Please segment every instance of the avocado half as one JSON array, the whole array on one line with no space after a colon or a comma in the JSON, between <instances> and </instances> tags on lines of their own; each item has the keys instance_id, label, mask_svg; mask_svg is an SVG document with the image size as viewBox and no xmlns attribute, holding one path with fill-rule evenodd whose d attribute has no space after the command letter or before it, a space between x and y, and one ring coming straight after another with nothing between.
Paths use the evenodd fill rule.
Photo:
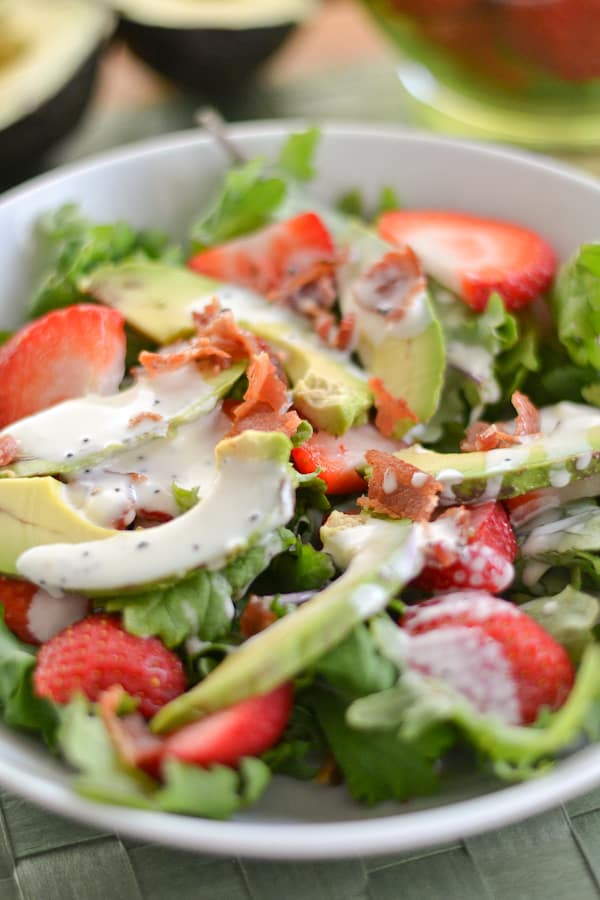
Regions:
<instances>
[{"instance_id":1,"label":"avocado half","mask_svg":"<svg viewBox=\"0 0 600 900\"><path fill-rule=\"evenodd\" d=\"M149 65L181 86L197 93L217 94L234 90L243 85L245 79L279 47L296 26L316 8L317 0L113 0L113 5L121 17L120 31L132 50Z\"/></svg>"},{"instance_id":2,"label":"avocado half","mask_svg":"<svg viewBox=\"0 0 600 900\"><path fill-rule=\"evenodd\" d=\"M86 106L94 84L98 61L114 23L114 15L102 5L83 0L6 0L0 3L0 189L31 174L47 150L76 125Z\"/></svg>"}]
</instances>

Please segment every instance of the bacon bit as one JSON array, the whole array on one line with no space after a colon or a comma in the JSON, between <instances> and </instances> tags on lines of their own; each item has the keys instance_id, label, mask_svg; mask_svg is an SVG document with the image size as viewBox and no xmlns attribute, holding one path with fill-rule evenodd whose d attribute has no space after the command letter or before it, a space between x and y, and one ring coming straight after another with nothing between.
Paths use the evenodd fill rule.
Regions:
<instances>
[{"instance_id":1,"label":"bacon bit","mask_svg":"<svg viewBox=\"0 0 600 900\"><path fill-rule=\"evenodd\" d=\"M154 353L146 351L140 352L139 361L150 376L179 368L191 362L196 362L217 372L229 367L233 362L246 358L250 358L260 350L260 344L256 338L238 327L230 310L221 310L218 300L213 300L202 311L193 313L193 321L198 335L186 343L183 348L169 352Z\"/></svg>"},{"instance_id":2,"label":"bacon bit","mask_svg":"<svg viewBox=\"0 0 600 900\"><path fill-rule=\"evenodd\" d=\"M523 436L536 434L540 432L540 416L539 411L527 396L516 390L512 395L511 402L517 413L515 421L515 434Z\"/></svg>"},{"instance_id":3,"label":"bacon bit","mask_svg":"<svg viewBox=\"0 0 600 900\"><path fill-rule=\"evenodd\" d=\"M136 527L150 527L167 523L172 520L173 516L168 513L158 510L149 510L141 509L137 511L136 520Z\"/></svg>"},{"instance_id":4,"label":"bacon bit","mask_svg":"<svg viewBox=\"0 0 600 900\"><path fill-rule=\"evenodd\" d=\"M253 357L247 371L248 387L245 393L243 402L234 410L234 419L239 420L251 415L259 404L266 404L273 412L280 413L289 407L289 399L287 391L287 385L281 378L268 354L263 351Z\"/></svg>"},{"instance_id":5,"label":"bacon bit","mask_svg":"<svg viewBox=\"0 0 600 900\"><path fill-rule=\"evenodd\" d=\"M322 785L340 785L343 781L342 774L332 753L328 751L327 757L321 768L314 778L315 783Z\"/></svg>"},{"instance_id":6,"label":"bacon bit","mask_svg":"<svg viewBox=\"0 0 600 900\"><path fill-rule=\"evenodd\" d=\"M162 420L163 416L155 412L149 411L142 411L129 419L128 426L129 428L133 428L144 420L148 420L157 422Z\"/></svg>"},{"instance_id":7,"label":"bacon bit","mask_svg":"<svg viewBox=\"0 0 600 900\"><path fill-rule=\"evenodd\" d=\"M417 296L425 290L426 282L420 263L409 246L387 253L355 282L353 293L357 304L370 312L375 312L390 320L397 320L403 318Z\"/></svg>"},{"instance_id":8,"label":"bacon bit","mask_svg":"<svg viewBox=\"0 0 600 900\"><path fill-rule=\"evenodd\" d=\"M330 313L322 313L317 317L315 317L314 323L315 331L319 338L324 342L329 343L330 336L332 331L335 327L336 321L334 316Z\"/></svg>"},{"instance_id":9,"label":"bacon bit","mask_svg":"<svg viewBox=\"0 0 600 900\"><path fill-rule=\"evenodd\" d=\"M373 377L368 380L369 387L374 396L374 400L377 410L375 424L381 434L388 438L397 437L405 433L410 427L418 422L418 418L410 408L404 399L395 397L387 390L382 379Z\"/></svg>"},{"instance_id":10,"label":"bacon bit","mask_svg":"<svg viewBox=\"0 0 600 900\"><path fill-rule=\"evenodd\" d=\"M432 538L427 545L425 557L425 564L445 568L455 563L460 556L456 548L467 544L469 537L470 514L464 506L447 508L440 514L435 516L433 523L442 520L452 520L452 527L457 537L456 545L450 547Z\"/></svg>"},{"instance_id":11,"label":"bacon bit","mask_svg":"<svg viewBox=\"0 0 600 900\"><path fill-rule=\"evenodd\" d=\"M8 466L18 458L19 452L19 444L9 433L4 435L0 436L0 467Z\"/></svg>"},{"instance_id":12,"label":"bacon bit","mask_svg":"<svg viewBox=\"0 0 600 900\"><path fill-rule=\"evenodd\" d=\"M540 419L539 412L527 396L516 390L511 397L511 402L517 413L514 423L514 432L509 433L501 429L498 424L491 424L481 421L473 423L467 430L465 438L461 443L461 450L465 452L490 451L488 450L507 448L522 443L521 437L539 433L540 425Z\"/></svg>"},{"instance_id":13,"label":"bacon bit","mask_svg":"<svg viewBox=\"0 0 600 900\"><path fill-rule=\"evenodd\" d=\"M267 293L267 298L274 303L288 306L308 318L313 318L318 311L329 310L333 307L337 295L335 277L335 272L339 259L328 259L316 260L309 266L301 271L291 274L284 278L277 288Z\"/></svg>"},{"instance_id":14,"label":"bacon bit","mask_svg":"<svg viewBox=\"0 0 600 900\"><path fill-rule=\"evenodd\" d=\"M337 333L336 348L343 351L348 349L352 344L356 322L356 316L352 312L342 317L339 324Z\"/></svg>"},{"instance_id":15,"label":"bacon bit","mask_svg":"<svg viewBox=\"0 0 600 900\"><path fill-rule=\"evenodd\" d=\"M259 597L251 596L240 618L240 630L244 638L247 639L267 628L277 620L277 616L264 603Z\"/></svg>"},{"instance_id":16,"label":"bacon bit","mask_svg":"<svg viewBox=\"0 0 600 900\"><path fill-rule=\"evenodd\" d=\"M280 431L290 438L295 435L302 421L294 409L283 413L276 413L265 404L259 404L250 414L241 419L235 421L227 436L232 437L247 430L264 431Z\"/></svg>"},{"instance_id":17,"label":"bacon bit","mask_svg":"<svg viewBox=\"0 0 600 900\"><path fill-rule=\"evenodd\" d=\"M443 485L421 470L389 453L370 449L366 454L366 460L372 468L372 474L368 483L368 494L358 499L357 504L363 508L395 518L405 518L421 522L429 520L438 504L438 494L443 490Z\"/></svg>"},{"instance_id":18,"label":"bacon bit","mask_svg":"<svg viewBox=\"0 0 600 900\"><path fill-rule=\"evenodd\" d=\"M151 732L143 716L138 711L120 716L118 710L126 693L120 685L115 685L102 693L99 699L100 714L117 755L127 767L139 768L156 778L160 777L160 766L163 750L163 740Z\"/></svg>"}]
</instances>

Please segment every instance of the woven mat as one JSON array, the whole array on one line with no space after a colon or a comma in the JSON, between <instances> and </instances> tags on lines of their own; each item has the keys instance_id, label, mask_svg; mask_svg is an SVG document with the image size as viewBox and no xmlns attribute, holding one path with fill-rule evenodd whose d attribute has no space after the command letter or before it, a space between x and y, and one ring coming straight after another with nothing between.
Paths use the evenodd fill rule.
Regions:
<instances>
[{"instance_id":1,"label":"woven mat","mask_svg":"<svg viewBox=\"0 0 600 900\"><path fill-rule=\"evenodd\" d=\"M458 843L412 854L322 863L276 863L204 856L179 852L86 829L38 809L13 796L0 794L0 900L399 900L595 900L600 894L600 790L526 823Z\"/></svg>"},{"instance_id":2,"label":"woven mat","mask_svg":"<svg viewBox=\"0 0 600 900\"><path fill-rule=\"evenodd\" d=\"M85 828L40 810L16 797L0 793L0 900L251 900L462 900L586 900L600 897L600 790L527 822L459 843L410 854L324 863L272 863L213 857L179 852ZM224 112L229 119L277 117L298 117L402 122L402 103L392 69L367 65L288 85L266 85ZM125 115L106 114L89 117L77 135L62 148L53 163L80 158L110 147L192 125L193 102L182 100ZM600 156L571 159L600 174Z\"/></svg>"}]
</instances>

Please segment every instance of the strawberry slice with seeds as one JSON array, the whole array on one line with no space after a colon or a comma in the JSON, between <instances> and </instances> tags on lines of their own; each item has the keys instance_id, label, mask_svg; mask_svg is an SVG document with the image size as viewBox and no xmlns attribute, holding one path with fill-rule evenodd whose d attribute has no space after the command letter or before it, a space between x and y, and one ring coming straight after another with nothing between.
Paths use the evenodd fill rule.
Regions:
<instances>
[{"instance_id":1,"label":"strawberry slice with seeds","mask_svg":"<svg viewBox=\"0 0 600 900\"><path fill-rule=\"evenodd\" d=\"M247 236L230 241L196 254L188 262L189 267L201 274L250 288L262 294L268 294L278 289L286 279L312 268L316 263L333 258L334 246L330 235L322 221L315 213L305 213L289 220L271 225Z\"/></svg>"},{"instance_id":2,"label":"strawberry slice with seeds","mask_svg":"<svg viewBox=\"0 0 600 900\"><path fill-rule=\"evenodd\" d=\"M379 232L384 239L395 245L409 245L420 260L426 272L447 288L461 296L464 301L476 311L484 310L492 292L497 291L502 297L507 309L514 310L526 305L549 288L556 271L556 255L551 246L537 234L517 224L455 212L432 210L396 210L384 214L379 221Z\"/></svg>"},{"instance_id":3,"label":"strawberry slice with seeds","mask_svg":"<svg viewBox=\"0 0 600 900\"><path fill-rule=\"evenodd\" d=\"M76 693L81 692L91 701L99 700L101 693L118 684L129 694L139 700L139 711L147 718L153 715L165 704L185 691L186 683L182 662L155 637L142 638L129 633L122 628L117 619L104 615L92 615L59 633L44 644L39 652L33 678L34 687L37 694L59 704L67 703Z\"/></svg>"},{"instance_id":4,"label":"strawberry slice with seeds","mask_svg":"<svg viewBox=\"0 0 600 900\"><path fill-rule=\"evenodd\" d=\"M292 459L296 469L303 474L308 474L320 469L319 477L327 484L327 493L333 495L356 493L364 491L366 483L360 472L366 465L366 452L375 449L390 453L399 450L404 444L385 438L372 424L350 428L342 437L336 437L324 431L315 432L304 444L292 450Z\"/></svg>"},{"instance_id":5,"label":"strawberry slice with seeds","mask_svg":"<svg viewBox=\"0 0 600 900\"><path fill-rule=\"evenodd\" d=\"M567 698L574 682L574 669L564 648L536 622L511 603L483 591L463 591L426 601L408 608L399 623L409 636L407 647L407 660L409 667L445 682L468 699L480 713L496 715L510 724L529 724L535 720L542 708L558 709Z\"/></svg>"},{"instance_id":6,"label":"strawberry slice with seeds","mask_svg":"<svg viewBox=\"0 0 600 900\"><path fill-rule=\"evenodd\" d=\"M124 374L126 343L123 317L117 310L90 304L80 304L53 311L23 327L0 348L0 427L47 408L62 401L89 393L108 394L116 391Z\"/></svg>"},{"instance_id":7,"label":"strawberry slice with seeds","mask_svg":"<svg viewBox=\"0 0 600 900\"><path fill-rule=\"evenodd\" d=\"M0 576L0 605L2 609L6 626L22 641L32 644L41 644L65 628L84 617L89 611L89 600L76 596L53 597L37 585L15 578Z\"/></svg>"},{"instance_id":8,"label":"strawberry slice with seeds","mask_svg":"<svg viewBox=\"0 0 600 900\"><path fill-rule=\"evenodd\" d=\"M437 593L468 588L484 589L493 593L503 591L512 581L514 574L512 563L517 554L517 542L506 511L500 503L489 502L475 507L458 507L447 511L432 524L432 541L427 552L425 566L414 583L420 589ZM437 529L442 535L447 528L458 537L458 549L454 548L448 551L443 538L437 543L434 536Z\"/></svg>"},{"instance_id":9,"label":"strawberry slice with seeds","mask_svg":"<svg viewBox=\"0 0 600 900\"><path fill-rule=\"evenodd\" d=\"M173 758L192 764L203 766L218 764L235 767L243 757L261 755L281 738L289 719L293 701L293 689L291 683L287 682L269 693L249 698L181 728L167 737L164 748L164 759Z\"/></svg>"}]
</instances>

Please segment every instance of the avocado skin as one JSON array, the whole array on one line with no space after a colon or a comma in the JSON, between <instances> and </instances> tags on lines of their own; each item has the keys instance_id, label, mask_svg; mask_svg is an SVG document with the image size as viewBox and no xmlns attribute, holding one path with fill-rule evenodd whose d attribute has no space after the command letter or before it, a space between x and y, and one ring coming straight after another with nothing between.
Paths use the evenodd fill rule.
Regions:
<instances>
[{"instance_id":1,"label":"avocado skin","mask_svg":"<svg viewBox=\"0 0 600 900\"><path fill-rule=\"evenodd\" d=\"M75 128L86 108L96 80L98 64L105 46L103 40L60 90L30 113L0 131L0 190L3 190L36 173L45 155L52 146Z\"/></svg>"},{"instance_id":2,"label":"avocado skin","mask_svg":"<svg viewBox=\"0 0 600 900\"><path fill-rule=\"evenodd\" d=\"M132 50L149 65L170 79L194 93L209 93L218 94L242 87L245 80L256 68L277 50L297 25L293 21L288 24L239 29L201 28L173 28L137 22L127 18L120 19L119 31Z\"/></svg>"}]
</instances>

